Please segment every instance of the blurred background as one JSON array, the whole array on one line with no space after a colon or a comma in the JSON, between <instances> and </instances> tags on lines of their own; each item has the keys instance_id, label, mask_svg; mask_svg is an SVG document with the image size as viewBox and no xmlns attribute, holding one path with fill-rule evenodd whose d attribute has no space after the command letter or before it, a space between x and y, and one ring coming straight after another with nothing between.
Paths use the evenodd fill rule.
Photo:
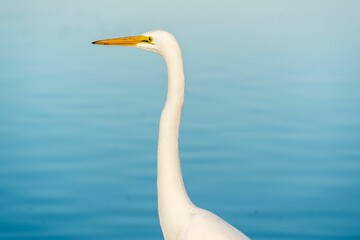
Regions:
<instances>
[{"instance_id":1,"label":"blurred background","mask_svg":"<svg viewBox=\"0 0 360 240\"><path fill-rule=\"evenodd\" d=\"M166 94L166 70L162 59L155 54L132 48L95 46L90 42L100 39L140 34L153 29L165 29L176 35L183 49L187 84L180 138L180 147L185 184L194 203L219 215L252 238L261 240L280 239L360 239L360 2L355 0L337 1L328 0L300 1L273 0L177 1L154 0L150 1L36 0L0 0L0 239L143 239L162 239L157 213L156 178L156 160L158 121Z\"/></svg>"}]
</instances>

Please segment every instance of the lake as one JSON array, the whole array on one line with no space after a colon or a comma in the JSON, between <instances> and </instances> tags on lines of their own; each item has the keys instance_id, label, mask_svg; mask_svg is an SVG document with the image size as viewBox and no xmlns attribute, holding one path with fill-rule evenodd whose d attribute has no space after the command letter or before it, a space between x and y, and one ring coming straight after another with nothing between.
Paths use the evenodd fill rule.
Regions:
<instances>
[{"instance_id":1,"label":"lake","mask_svg":"<svg viewBox=\"0 0 360 240\"><path fill-rule=\"evenodd\" d=\"M360 239L360 29L359 1L313 1L222 1L185 3L156 0L127 3L116 1L39 1L1 1L0 6L0 188L0 239L150 239L163 239L157 214L156 170L158 122L166 94L166 68L160 56L138 49L91 45L93 40L137 34L159 28L166 29L176 35L183 50L186 80L186 94L180 133L180 151L184 181L190 197L195 204L216 213L253 239L265 240L280 239L342 239Z\"/></svg>"}]
</instances>

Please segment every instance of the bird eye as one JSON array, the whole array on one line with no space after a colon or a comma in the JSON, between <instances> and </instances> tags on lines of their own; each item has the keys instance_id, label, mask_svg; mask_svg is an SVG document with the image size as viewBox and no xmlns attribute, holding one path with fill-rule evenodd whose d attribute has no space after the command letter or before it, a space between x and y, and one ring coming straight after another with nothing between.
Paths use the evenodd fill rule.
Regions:
<instances>
[{"instance_id":1,"label":"bird eye","mask_svg":"<svg viewBox=\"0 0 360 240\"><path fill-rule=\"evenodd\" d=\"M148 39L149 42L152 42L153 40L152 36L151 38L150 36Z\"/></svg>"}]
</instances>

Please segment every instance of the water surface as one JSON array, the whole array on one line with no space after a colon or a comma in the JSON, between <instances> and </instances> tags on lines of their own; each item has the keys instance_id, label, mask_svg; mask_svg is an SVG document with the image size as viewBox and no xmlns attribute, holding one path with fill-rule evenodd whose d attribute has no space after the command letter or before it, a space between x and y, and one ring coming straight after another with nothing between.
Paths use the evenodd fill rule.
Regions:
<instances>
[{"instance_id":1,"label":"water surface","mask_svg":"<svg viewBox=\"0 0 360 240\"><path fill-rule=\"evenodd\" d=\"M0 11L0 154L0 239L162 239L157 213L156 182L156 159L158 120L166 93L166 69L160 57L137 49L94 46L89 43L97 39L137 34L156 28L168 29L177 36L183 48L187 84L180 138L180 147L185 184L194 203L215 212L254 239L360 239L360 45L359 2L311 1L292 2L284 1L233 1L205 3L170 3L163 1L131 3L88 1L2 1Z\"/></svg>"}]
</instances>

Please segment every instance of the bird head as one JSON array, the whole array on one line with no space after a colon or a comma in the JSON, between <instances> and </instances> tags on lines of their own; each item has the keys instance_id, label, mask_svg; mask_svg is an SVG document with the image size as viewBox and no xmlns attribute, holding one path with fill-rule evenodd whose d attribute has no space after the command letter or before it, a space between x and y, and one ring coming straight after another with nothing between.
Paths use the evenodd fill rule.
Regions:
<instances>
[{"instance_id":1,"label":"bird head","mask_svg":"<svg viewBox=\"0 0 360 240\"><path fill-rule=\"evenodd\" d=\"M171 33L161 30L153 30L155 31L146 32L140 35L136 36L132 36L100 40L92 42L94 44L104 45L123 46L127 46L139 48L155 52L165 57L165 53L169 53L169 50L175 50L180 49L177 42L175 38Z\"/></svg>"}]
</instances>

